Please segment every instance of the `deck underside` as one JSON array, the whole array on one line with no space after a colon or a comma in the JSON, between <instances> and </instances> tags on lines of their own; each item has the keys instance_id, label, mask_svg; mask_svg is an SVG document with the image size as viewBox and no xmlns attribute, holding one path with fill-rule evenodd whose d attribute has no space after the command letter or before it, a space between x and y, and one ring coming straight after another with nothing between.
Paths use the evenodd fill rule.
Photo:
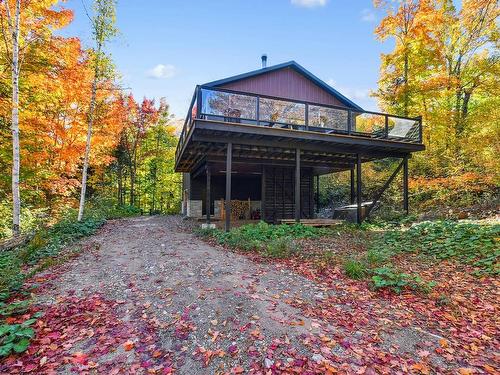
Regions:
<instances>
[{"instance_id":1,"label":"deck underside","mask_svg":"<svg viewBox=\"0 0 500 375\"><path fill-rule=\"evenodd\" d=\"M360 155L362 162L366 162L391 157L403 158L413 152L423 150L424 146L420 144L337 134L323 134L306 131L263 127L224 122L205 120L196 120L190 130L176 161L176 172L194 172L203 165L207 163L225 163L226 149L228 143L233 143L233 162L235 166L250 169L252 165L266 165L295 166L296 148L301 149L301 166L305 168L312 168L315 175L352 169L356 163L357 154Z\"/></svg>"}]
</instances>

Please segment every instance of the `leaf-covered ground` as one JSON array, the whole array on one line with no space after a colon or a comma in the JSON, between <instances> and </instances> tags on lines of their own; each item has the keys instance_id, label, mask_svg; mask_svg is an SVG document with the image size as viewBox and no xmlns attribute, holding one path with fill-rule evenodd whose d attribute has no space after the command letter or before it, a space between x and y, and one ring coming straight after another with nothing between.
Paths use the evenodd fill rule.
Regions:
<instances>
[{"instance_id":1,"label":"leaf-covered ground","mask_svg":"<svg viewBox=\"0 0 500 375\"><path fill-rule=\"evenodd\" d=\"M0 374L31 373L35 374L70 373L242 374L305 373L316 374L341 373L365 374L384 373L497 373L499 362L498 280L490 277L476 278L448 263L441 263L440 267L431 267L408 257L398 259L399 264L438 282L434 291L427 296L410 293L398 295L372 291L366 282L347 279L339 267L324 267L306 258L266 261L259 258L231 252L204 242L193 235L179 217L144 217L109 222L96 235L82 242L84 250L79 257L35 277L31 282L36 286L34 312L38 310L44 314L35 325L36 337L26 353L5 358L0 363ZM362 251L362 243L351 235L302 240L305 253L329 250L335 253Z\"/></svg>"}]
</instances>

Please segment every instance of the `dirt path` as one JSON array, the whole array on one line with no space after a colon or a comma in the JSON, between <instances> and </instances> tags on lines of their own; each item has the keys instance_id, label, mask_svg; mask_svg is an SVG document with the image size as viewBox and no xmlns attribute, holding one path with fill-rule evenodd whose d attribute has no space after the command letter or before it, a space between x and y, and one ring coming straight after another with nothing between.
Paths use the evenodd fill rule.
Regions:
<instances>
[{"instance_id":1,"label":"dirt path","mask_svg":"<svg viewBox=\"0 0 500 375\"><path fill-rule=\"evenodd\" d=\"M390 320L383 318L376 322L381 327L380 331L350 323L352 315L357 313L345 292L309 280L278 264L255 262L244 256L215 248L192 235L179 217L156 217L134 218L109 222L94 236L82 241L84 251L73 260L36 277L35 281L41 285L35 301L46 312L38 326L37 339L30 351L7 367L10 373L32 371L36 373L171 373L188 374L293 372L326 373L335 369L343 373L374 373L369 364L400 371L413 362L418 346L431 350L440 337L414 331L409 327L391 330ZM326 301L340 301L334 305L328 303L327 320L308 318L319 315L306 313L319 307ZM396 354L397 347L406 353Z\"/></svg>"}]
</instances>

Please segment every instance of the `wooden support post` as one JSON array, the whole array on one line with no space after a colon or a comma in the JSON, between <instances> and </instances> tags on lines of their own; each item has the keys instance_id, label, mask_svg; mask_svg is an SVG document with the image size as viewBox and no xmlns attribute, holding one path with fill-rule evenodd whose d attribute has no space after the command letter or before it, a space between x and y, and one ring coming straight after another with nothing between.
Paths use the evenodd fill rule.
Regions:
<instances>
[{"instance_id":1,"label":"wooden support post","mask_svg":"<svg viewBox=\"0 0 500 375\"><path fill-rule=\"evenodd\" d=\"M406 155L403 160L403 208L407 215L409 214L409 208L408 187L408 158Z\"/></svg>"},{"instance_id":2,"label":"wooden support post","mask_svg":"<svg viewBox=\"0 0 500 375\"><path fill-rule=\"evenodd\" d=\"M357 212L357 224L361 224L363 218L362 217L361 205L362 203L362 183L361 158L359 154L357 154L356 176L356 184L357 186L356 190Z\"/></svg>"},{"instance_id":3,"label":"wooden support post","mask_svg":"<svg viewBox=\"0 0 500 375\"><path fill-rule=\"evenodd\" d=\"M301 181L300 168L300 150L298 147L296 150L296 159L295 180L295 220L298 224L300 221L301 213L301 209L300 204L301 198L300 194L301 192L300 185Z\"/></svg>"},{"instance_id":4,"label":"wooden support post","mask_svg":"<svg viewBox=\"0 0 500 375\"><path fill-rule=\"evenodd\" d=\"M261 182L261 211L260 215L261 220L265 220L265 212L266 196L265 191L266 193L266 169L264 165L262 165Z\"/></svg>"},{"instance_id":5,"label":"wooden support post","mask_svg":"<svg viewBox=\"0 0 500 375\"><path fill-rule=\"evenodd\" d=\"M211 171L209 167L207 165L206 172L206 221L207 225L210 225L211 221Z\"/></svg>"},{"instance_id":6,"label":"wooden support post","mask_svg":"<svg viewBox=\"0 0 500 375\"><path fill-rule=\"evenodd\" d=\"M225 211L225 230L226 232L230 230L231 218L231 180L232 158L232 143L228 143L226 151L226 188Z\"/></svg>"},{"instance_id":7,"label":"wooden support post","mask_svg":"<svg viewBox=\"0 0 500 375\"><path fill-rule=\"evenodd\" d=\"M350 169L350 203L351 205L355 203L355 189L354 184L355 186L355 181L354 168Z\"/></svg>"},{"instance_id":8,"label":"wooden support post","mask_svg":"<svg viewBox=\"0 0 500 375\"><path fill-rule=\"evenodd\" d=\"M319 199L320 195L319 192L320 187L319 184L320 178L319 173L316 177L316 213L319 213Z\"/></svg>"}]
</instances>

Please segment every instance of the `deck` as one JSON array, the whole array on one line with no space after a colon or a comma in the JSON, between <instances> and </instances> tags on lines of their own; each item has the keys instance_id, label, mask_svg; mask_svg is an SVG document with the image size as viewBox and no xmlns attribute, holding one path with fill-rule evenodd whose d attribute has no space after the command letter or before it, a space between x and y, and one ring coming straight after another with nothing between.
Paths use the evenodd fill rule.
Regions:
<instances>
[{"instance_id":1,"label":"deck","mask_svg":"<svg viewBox=\"0 0 500 375\"><path fill-rule=\"evenodd\" d=\"M195 91L181 135L176 153L176 172L193 172L203 160L224 161L226 144L233 143L234 163L256 164L269 163L294 166L295 150L299 148L302 154L302 165L315 167L319 174L351 169L356 163L356 155L360 155L363 162L389 157L401 158L412 152L423 150L422 137L422 123L420 118L410 118L374 112L353 110L343 107L322 105L315 103L293 101L284 99L250 94L230 90L207 88L200 86Z\"/></svg>"}]
</instances>

